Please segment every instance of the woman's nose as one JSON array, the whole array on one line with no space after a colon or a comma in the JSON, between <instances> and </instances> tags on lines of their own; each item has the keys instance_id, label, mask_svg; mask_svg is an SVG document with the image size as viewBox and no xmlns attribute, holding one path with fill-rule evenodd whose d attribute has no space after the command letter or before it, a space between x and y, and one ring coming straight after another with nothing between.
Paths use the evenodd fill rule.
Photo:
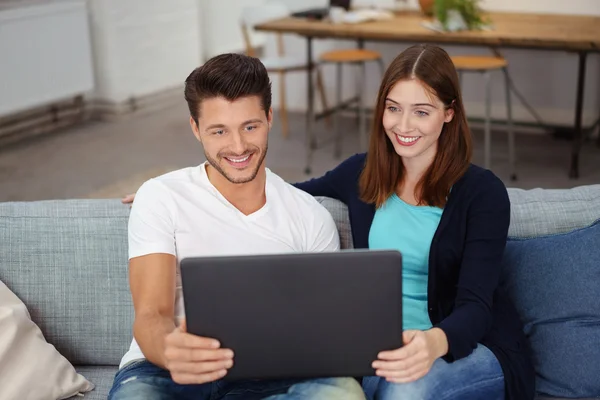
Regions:
<instances>
[{"instance_id":1,"label":"woman's nose","mask_svg":"<svg viewBox=\"0 0 600 400\"><path fill-rule=\"evenodd\" d=\"M412 126L412 122L409 115L405 113L404 115L399 116L399 120L397 124L397 126L400 131L400 133L407 133L413 130Z\"/></svg>"}]
</instances>

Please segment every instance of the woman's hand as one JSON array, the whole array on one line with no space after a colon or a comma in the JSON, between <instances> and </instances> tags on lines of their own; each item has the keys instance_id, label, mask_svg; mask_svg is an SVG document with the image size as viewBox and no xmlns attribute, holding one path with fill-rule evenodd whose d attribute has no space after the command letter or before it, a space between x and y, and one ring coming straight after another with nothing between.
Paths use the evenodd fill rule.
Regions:
<instances>
[{"instance_id":1,"label":"woman's hand","mask_svg":"<svg viewBox=\"0 0 600 400\"><path fill-rule=\"evenodd\" d=\"M135 195L135 193L134 193L124 196L121 200L121 202L124 204L129 204L131 208L131 206L134 201Z\"/></svg>"},{"instance_id":2,"label":"woman's hand","mask_svg":"<svg viewBox=\"0 0 600 400\"><path fill-rule=\"evenodd\" d=\"M440 328L434 328L426 331L408 330L403 332L403 341L405 345L402 348L391 351L385 351L378 354L378 360L373 363L373 366L376 370L376 375L386 378L387 381L395 383L406 383L414 381L426 375L432 367L434 361L446 354L448 351L448 344L446 335Z\"/></svg>"}]
</instances>

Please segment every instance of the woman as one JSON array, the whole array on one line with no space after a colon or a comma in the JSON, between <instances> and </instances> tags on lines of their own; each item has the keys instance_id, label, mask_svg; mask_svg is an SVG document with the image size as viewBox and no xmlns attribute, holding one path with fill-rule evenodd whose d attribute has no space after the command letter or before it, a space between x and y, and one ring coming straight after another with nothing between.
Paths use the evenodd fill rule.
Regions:
<instances>
[{"instance_id":1,"label":"woman","mask_svg":"<svg viewBox=\"0 0 600 400\"><path fill-rule=\"evenodd\" d=\"M448 54L438 46L416 45L401 53L388 67L379 90L368 152L351 157L322 177L295 185L314 196L328 196L342 201L348 208L355 248L397 249L403 253L403 301L404 347L393 351L383 351L373 365L377 376L363 378L363 387L369 398L390 400L411 399L500 399L521 400L534 398L534 372L519 317L500 283L501 261L506 242L510 218L510 204L505 185L491 172L470 164L472 149L471 136L466 119L456 71Z\"/></svg>"}]
</instances>

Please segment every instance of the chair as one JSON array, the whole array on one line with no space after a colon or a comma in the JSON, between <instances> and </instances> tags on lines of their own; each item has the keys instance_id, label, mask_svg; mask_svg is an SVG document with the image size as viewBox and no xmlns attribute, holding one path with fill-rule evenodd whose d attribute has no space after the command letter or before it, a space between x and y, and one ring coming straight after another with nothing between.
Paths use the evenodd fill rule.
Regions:
<instances>
[{"instance_id":1,"label":"chair","mask_svg":"<svg viewBox=\"0 0 600 400\"><path fill-rule=\"evenodd\" d=\"M457 56L451 57L459 76L461 84L464 73L482 73L485 79L485 112L484 135L484 165L487 169L491 168L491 73L498 70L503 71L505 82L505 90L507 113L507 125L510 178L513 182L517 179L516 168L516 161L515 136L513 126L512 115L509 80L507 68L508 62L504 58L499 55L493 56Z\"/></svg>"},{"instance_id":2,"label":"chair","mask_svg":"<svg viewBox=\"0 0 600 400\"><path fill-rule=\"evenodd\" d=\"M259 57L269 73L276 73L279 75L280 103L280 113L282 124L282 134L286 139L289 134L289 124L286 103L286 74L289 72L295 72L306 71L309 67L305 59L285 55L283 43L283 36L276 33L278 55L274 57ZM246 50L247 56L257 57L257 52L252 39L266 35L261 33L253 31L252 27L259 24L267 21L286 17L291 14L285 5L277 2L273 2L258 6L245 7L242 11L241 22L242 33ZM327 109L327 101L321 72L317 66L313 66L316 72L316 87L320 94L322 104L324 109ZM325 120L329 124L330 120Z\"/></svg>"},{"instance_id":3,"label":"chair","mask_svg":"<svg viewBox=\"0 0 600 400\"><path fill-rule=\"evenodd\" d=\"M383 60L381 55L378 51L358 48L360 49L340 49L323 52L319 57L321 63L335 64L337 81L336 86L336 101L335 112L336 116L335 121L335 143L334 156L338 159L341 155L341 134L339 112L344 109L350 104L356 101L359 124L360 146L365 152L368 147L368 137L369 133L366 115L364 96L366 92L366 63L371 62L377 62L380 68L381 78L383 78L384 68ZM356 80L357 86L357 96L346 103L342 101L342 68L344 64L358 66L360 69L360 77Z\"/></svg>"}]
</instances>

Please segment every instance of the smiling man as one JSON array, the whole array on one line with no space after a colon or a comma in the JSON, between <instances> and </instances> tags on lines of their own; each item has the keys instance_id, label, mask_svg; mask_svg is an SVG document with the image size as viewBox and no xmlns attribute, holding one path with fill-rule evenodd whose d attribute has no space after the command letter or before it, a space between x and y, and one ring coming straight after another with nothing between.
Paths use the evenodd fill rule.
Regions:
<instances>
[{"instance_id":1,"label":"smiling man","mask_svg":"<svg viewBox=\"0 0 600 400\"><path fill-rule=\"evenodd\" d=\"M129 278L135 313L134 338L115 378L108 400L223 399L231 397L250 399L363 399L364 393L354 378L327 378L312 380L290 380L231 382L222 380L236 360L232 349L223 349L215 338L199 337L186 332L178 262L187 257L295 252L322 252L339 250L339 238L331 214L310 195L288 184L265 167L268 144L268 134L272 124L271 87L267 71L259 60L241 55L227 54L215 57L189 75L185 87L185 98L188 104L192 131L202 145L207 161L198 166L181 169L145 182L136 194L129 221Z\"/></svg>"}]
</instances>

